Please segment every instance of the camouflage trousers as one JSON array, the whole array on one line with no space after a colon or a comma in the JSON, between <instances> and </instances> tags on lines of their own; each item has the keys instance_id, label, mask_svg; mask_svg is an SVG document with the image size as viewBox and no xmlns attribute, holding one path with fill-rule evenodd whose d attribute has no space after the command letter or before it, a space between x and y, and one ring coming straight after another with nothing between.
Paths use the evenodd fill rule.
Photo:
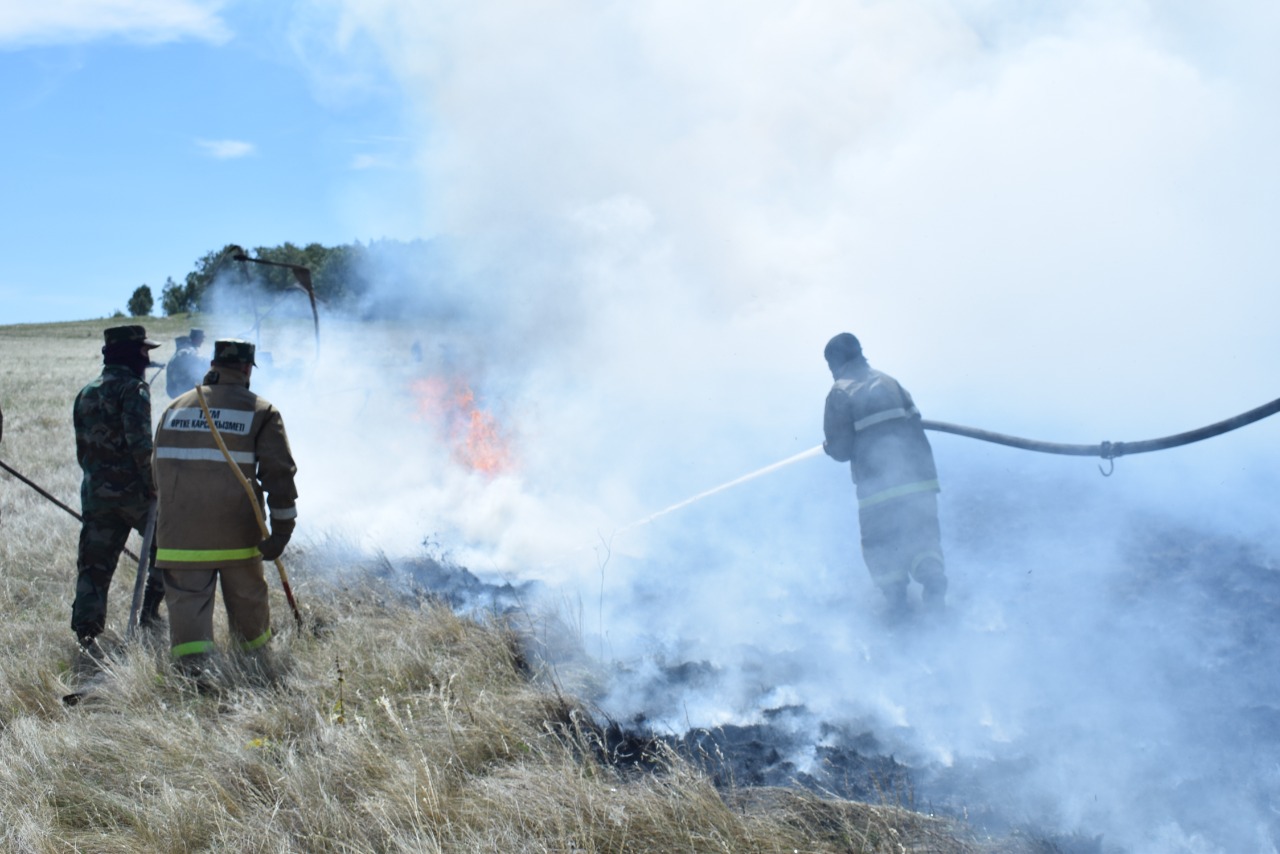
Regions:
<instances>
[{"instance_id":1,"label":"camouflage trousers","mask_svg":"<svg viewBox=\"0 0 1280 854\"><path fill-rule=\"evenodd\" d=\"M936 495L930 492L905 496L861 510L859 516L863 556L872 579L881 590L892 597L904 591L911 578L930 589L946 589L946 582Z\"/></svg>"},{"instance_id":2,"label":"camouflage trousers","mask_svg":"<svg viewBox=\"0 0 1280 854\"><path fill-rule=\"evenodd\" d=\"M80 639L97 637L105 629L109 588L121 554L131 531L143 532L149 508L147 504L136 505L130 504L103 508L85 509L79 543L76 589L72 607L71 628ZM163 597L164 589L162 574L155 567L155 543L153 537L143 610L144 615L154 615ZM133 588L131 583L128 589L131 597Z\"/></svg>"}]
</instances>

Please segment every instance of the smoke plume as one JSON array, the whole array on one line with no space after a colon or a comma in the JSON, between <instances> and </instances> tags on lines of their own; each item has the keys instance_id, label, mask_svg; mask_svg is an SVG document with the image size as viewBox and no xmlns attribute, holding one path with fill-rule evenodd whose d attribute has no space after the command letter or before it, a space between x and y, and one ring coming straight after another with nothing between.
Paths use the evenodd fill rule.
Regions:
<instances>
[{"instance_id":1,"label":"smoke plume","mask_svg":"<svg viewBox=\"0 0 1280 854\"><path fill-rule=\"evenodd\" d=\"M813 772L832 731L870 732L898 758L924 770L939 802L1000 804L1006 820L1102 836L1108 851L1276 851L1278 696L1258 661L1274 661L1274 628L1256 603L1276 601L1277 547L1270 514L1277 474L1270 421L1186 449L1119 460L1109 480L1087 460L1041 456L935 435L953 616L945 626L886 627L858 552L856 513L847 468L814 456L636 527L657 510L817 445L828 376L820 351L834 332L856 332L872 364L903 382L927 417L1067 443L1149 439L1215 421L1273 399L1277 189L1275 10L1245 1L1202 11L1180 3L596 3L564 3L324 3L299 13L296 42L309 64L345 81L379 78L403 91L427 215L420 233L445 248L435 268L397 270L408 309L386 330L327 316L319 360L311 362L306 328L255 384L282 407L301 466L301 529L403 557L436 547L478 574L542 581L611 677L595 698L606 715L667 731L757 722L788 708L801 737L793 767ZM467 431L477 418L501 441L505 463L489 471L466 462Z\"/></svg>"}]
</instances>

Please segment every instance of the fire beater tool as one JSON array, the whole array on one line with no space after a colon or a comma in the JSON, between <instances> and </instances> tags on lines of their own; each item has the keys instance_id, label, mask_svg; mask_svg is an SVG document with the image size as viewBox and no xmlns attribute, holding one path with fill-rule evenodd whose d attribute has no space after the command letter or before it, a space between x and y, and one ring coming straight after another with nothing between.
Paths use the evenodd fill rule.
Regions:
<instances>
[{"instance_id":1,"label":"fire beater tool","mask_svg":"<svg viewBox=\"0 0 1280 854\"><path fill-rule=\"evenodd\" d=\"M127 639L132 639L138 625L145 585L151 562L151 546L154 538L158 503L156 499L151 499L144 531L141 551L142 555L138 560L137 572L133 591L132 602L129 621L126 633Z\"/></svg>"},{"instance_id":2,"label":"fire beater tool","mask_svg":"<svg viewBox=\"0 0 1280 854\"><path fill-rule=\"evenodd\" d=\"M252 486L232 457L216 426L201 387L196 385L195 389L201 408L214 440L237 479L245 490L253 509L260 532L265 539L270 533L266 525L262 510ZM299 632L302 628L302 617L294 596L283 562L278 557L274 562L278 571L284 593L293 613Z\"/></svg>"},{"instance_id":3,"label":"fire beater tool","mask_svg":"<svg viewBox=\"0 0 1280 854\"><path fill-rule=\"evenodd\" d=\"M313 314L313 319L317 357L319 353L319 330L317 300L313 284L311 271L307 266L271 261L266 259L249 257L242 248L233 245L229 249L232 260L288 269L292 272L298 287L307 294Z\"/></svg>"}]
</instances>

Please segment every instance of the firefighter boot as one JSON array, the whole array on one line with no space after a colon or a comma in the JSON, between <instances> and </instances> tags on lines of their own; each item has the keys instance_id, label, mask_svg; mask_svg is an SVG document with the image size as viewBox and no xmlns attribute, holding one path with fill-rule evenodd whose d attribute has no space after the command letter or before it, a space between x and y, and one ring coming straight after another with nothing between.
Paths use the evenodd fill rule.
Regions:
<instances>
[{"instance_id":1,"label":"firefighter boot","mask_svg":"<svg viewBox=\"0 0 1280 854\"><path fill-rule=\"evenodd\" d=\"M939 575L925 580L922 593L922 600L925 611L934 616L941 616L945 611L945 599L948 584L945 576Z\"/></svg>"},{"instance_id":2,"label":"firefighter boot","mask_svg":"<svg viewBox=\"0 0 1280 854\"><path fill-rule=\"evenodd\" d=\"M944 566L939 556L930 554L921 558L913 569L912 575L922 586L922 603L925 612L932 616L940 616L945 610L945 598L948 586Z\"/></svg>"},{"instance_id":3,"label":"firefighter boot","mask_svg":"<svg viewBox=\"0 0 1280 854\"><path fill-rule=\"evenodd\" d=\"M222 675L212 655L208 653L197 653L186 655L176 661L176 669L180 675L191 681L197 693L203 695L217 695L221 693L222 687Z\"/></svg>"},{"instance_id":4,"label":"firefighter boot","mask_svg":"<svg viewBox=\"0 0 1280 854\"><path fill-rule=\"evenodd\" d=\"M887 585L881 588L885 598L885 608L884 613L885 619L891 623L901 622L909 616L909 611L906 584Z\"/></svg>"},{"instance_id":5,"label":"firefighter boot","mask_svg":"<svg viewBox=\"0 0 1280 854\"><path fill-rule=\"evenodd\" d=\"M83 635L77 639L78 664L81 669L90 670L99 668L107 659L106 653L98 642L96 636L90 635Z\"/></svg>"}]
</instances>

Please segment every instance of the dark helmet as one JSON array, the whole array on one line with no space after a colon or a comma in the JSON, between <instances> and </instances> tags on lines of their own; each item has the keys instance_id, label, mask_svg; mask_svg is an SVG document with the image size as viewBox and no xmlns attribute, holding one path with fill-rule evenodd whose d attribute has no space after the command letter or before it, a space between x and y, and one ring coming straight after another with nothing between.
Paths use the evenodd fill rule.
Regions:
<instances>
[{"instance_id":1,"label":"dark helmet","mask_svg":"<svg viewBox=\"0 0 1280 854\"><path fill-rule=\"evenodd\" d=\"M250 365L256 365L255 358L255 346L252 342L236 339L220 339L215 342L212 362L230 367L236 367Z\"/></svg>"},{"instance_id":2,"label":"dark helmet","mask_svg":"<svg viewBox=\"0 0 1280 854\"><path fill-rule=\"evenodd\" d=\"M833 369L851 360L862 356L862 349L859 341L852 333L843 332L830 339L824 349L824 357L829 367Z\"/></svg>"}]
</instances>

